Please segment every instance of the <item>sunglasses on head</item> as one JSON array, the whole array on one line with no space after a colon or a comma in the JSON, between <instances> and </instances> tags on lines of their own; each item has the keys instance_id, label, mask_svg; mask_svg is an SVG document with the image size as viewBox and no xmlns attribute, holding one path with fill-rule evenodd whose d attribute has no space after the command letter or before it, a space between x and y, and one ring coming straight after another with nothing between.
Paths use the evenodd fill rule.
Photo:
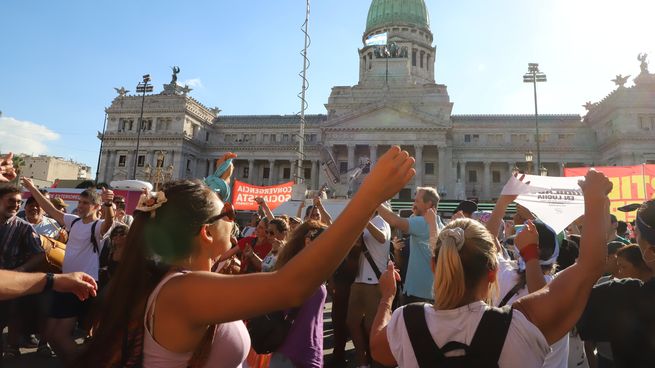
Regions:
<instances>
[{"instance_id":1,"label":"sunglasses on head","mask_svg":"<svg viewBox=\"0 0 655 368\"><path fill-rule=\"evenodd\" d=\"M234 222L236 218L236 215L233 207L231 203L227 202L224 205L222 212L218 215L212 217L205 222L206 224L210 224L214 223L219 220L224 219L230 222Z\"/></svg>"}]
</instances>

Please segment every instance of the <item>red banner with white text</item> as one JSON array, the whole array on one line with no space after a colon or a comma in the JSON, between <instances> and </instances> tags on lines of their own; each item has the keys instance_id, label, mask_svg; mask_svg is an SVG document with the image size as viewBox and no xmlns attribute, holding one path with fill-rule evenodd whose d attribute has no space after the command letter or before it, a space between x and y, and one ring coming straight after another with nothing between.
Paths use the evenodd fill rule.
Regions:
<instances>
[{"instance_id":1,"label":"red banner with white text","mask_svg":"<svg viewBox=\"0 0 655 368\"><path fill-rule=\"evenodd\" d=\"M239 181L235 181L232 193L232 204L236 210L257 210L258 206L254 199L261 196L266 202L271 210L273 210L281 204L287 201L291 198L293 182L289 182L273 186L264 186L266 187L252 185Z\"/></svg>"},{"instance_id":2,"label":"red banner with white text","mask_svg":"<svg viewBox=\"0 0 655 368\"><path fill-rule=\"evenodd\" d=\"M655 197L655 165L637 165L639 166L605 167L594 167L594 169L605 174L613 184L613 189L609 196L610 200L610 212L616 216L618 220L629 222L635 219L636 212L631 212L625 213L617 210L618 207L633 203L641 203ZM584 176L587 172L589 168L583 167L581 168L565 168L564 173L565 176Z\"/></svg>"}]
</instances>

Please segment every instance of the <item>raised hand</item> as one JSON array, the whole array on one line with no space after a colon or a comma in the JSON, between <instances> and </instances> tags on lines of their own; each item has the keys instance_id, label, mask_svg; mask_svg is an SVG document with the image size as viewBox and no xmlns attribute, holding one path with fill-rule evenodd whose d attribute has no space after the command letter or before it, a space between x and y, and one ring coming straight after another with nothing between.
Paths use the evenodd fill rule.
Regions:
<instances>
[{"instance_id":1,"label":"raised hand","mask_svg":"<svg viewBox=\"0 0 655 368\"><path fill-rule=\"evenodd\" d=\"M265 200L261 197L255 197L254 200L257 204L261 206L261 205L265 203Z\"/></svg>"},{"instance_id":2,"label":"raised hand","mask_svg":"<svg viewBox=\"0 0 655 368\"><path fill-rule=\"evenodd\" d=\"M392 261L388 261L387 269L381 274L379 281L379 288L383 299L393 299L396 293L397 286L396 282L401 280L400 273L394 268L394 264Z\"/></svg>"},{"instance_id":3,"label":"raised hand","mask_svg":"<svg viewBox=\"0 0 655 368\"><path fill-rule=\"evenodd\" d=\"M114 195L113 191L110 190L105 188L102 188L101 198L103 203L109 203L113 202L114 196Z\"/></svg>"},{"instance_id":4,"label":"raised hand","mask_svg":"<svg viewBox=\"0 0 655 368\"><path fill-rule=\"evenodd\" d=\"M413 158L409 156L408 151L401 151L400 147L396 146L392 146L386 153L379 158L377 162L360 187L359 193L366 193L374 201L378 203L382 203L396 194L412 179L416 172L413 167L415 162Z\"/></svg>"},{"instance_id":5,"label":"raised hand","mask_svg":"<svg viewBox=\"0 0 655 368\"><path fill-rule=\"evenodd\" d=\"M9 152L0 162L0 182L8 182L15 179L17 175L13 166L13 153Z\"/></svg>"},{"instance_id":6,"label":"raised hand","mask_svg":"<svg viewBox=\"0 0 655 368\"><path fill-rule=\"evenodd\" d=\"M58 274L54 276L53 290L64 293L74 293L82 302L92 296L95 297L97 292L97 285L94 279L88 274L81 272L76 272L74 273Z\"/></svg>"},{"instance_id":7,"label":"raised hand","mask_svg":"<svg viewBox=\"0 0 655 368\"><path fill-rule=\"evenodd\" d=\"M34 189L35 187L32 180L29 178L25 177L21 177L20 179L23 186L24 187L29 190Z\"/></svg>"},{"instance_id":8,"label":"raised hand","mask_svg":"<svg viewBox=\"0 0 655 368\"><path fill-rule=\"evenodd\" d=\"M583 192L585 197L598 198L606 198L608 194L612 191L613 185L612 183L604 174L593 169L590 169L585 176L585 179L578 182Z\"/></svg>"},{"instance_id":9,"label":"raised hand","mask_svg":"<svg viewBox=\"0 0 655 368\"><path fill-rule=\"evenodd\" d=\"M520 251L527 246L531 244L535 244L539 245L539 234L532 220L528 220L525 224L525 228L515 237L514 243Z\"/></svg>"},{"instance_id":10,"label":"raised hand","mask_svg":"<svg viewBox=\"0 0 655 368\"><path fill-rule=\"evenodd\" d=\"M405 244L403 240L398 238L399 237L394 236L392 240L391 240L393 248L397 251L401 251L405 246Z\"/></svg>"},{"instance_id":11,"label":"raised hand","mask_svg":"<svg viewBox=\"0 0 655 368\"><path fill-rule=\"evenodd\" d=\"M425 220L428 224L432 223L436 223L436 218L437 216L435 211L433 208L429 208L425 213L424 216Z\"/></svg>"}]
</instances>

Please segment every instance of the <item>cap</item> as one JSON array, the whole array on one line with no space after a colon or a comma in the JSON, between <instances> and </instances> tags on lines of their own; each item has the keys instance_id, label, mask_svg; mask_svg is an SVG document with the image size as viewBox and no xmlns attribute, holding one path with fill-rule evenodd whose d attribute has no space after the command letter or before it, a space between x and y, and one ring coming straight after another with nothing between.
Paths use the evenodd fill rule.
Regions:
<instances>
[{"instance_id":1,"label":"cap","mask_svg":"<svg viewBox=\"0 0 655 368\"><path fill-rule=\"evenodd\" d=\"M58 197L53 197L55 198L51 198L51 203L56 206L67 207L69 207L68 206L62 198Z\"/></svg>"},{"instance_id":2,"label":"cap","mask_svg":"<svg viewBox=\"0 0 655 368\"><path fill-rule=\"evenodd\" d=\"M630 204L622 206L617 208L618 211L625 212L632 212L638 210L641 206L641 204L639 203L632 203L634 204Z\"/></svg>"}]
</instances>

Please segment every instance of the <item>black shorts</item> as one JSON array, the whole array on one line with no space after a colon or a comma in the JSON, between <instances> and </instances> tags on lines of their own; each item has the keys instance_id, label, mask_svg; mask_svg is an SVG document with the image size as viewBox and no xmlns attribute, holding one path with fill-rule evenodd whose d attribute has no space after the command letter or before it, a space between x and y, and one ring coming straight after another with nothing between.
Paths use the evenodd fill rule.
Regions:
<instances>
[{"instance_id":1,"label":"black shorts","mask_svg":"<svg viewBox=\"0 0 655 368\"><path fill-rule=\"evenodd\" d=\"M52 300L52 304L49 317L57 319L72 318L74 317L79 318L84 317L88 311L92 303L92 297L82 302L75 294L69 293L54 292Z\"/></svg>"}]
</instances>

